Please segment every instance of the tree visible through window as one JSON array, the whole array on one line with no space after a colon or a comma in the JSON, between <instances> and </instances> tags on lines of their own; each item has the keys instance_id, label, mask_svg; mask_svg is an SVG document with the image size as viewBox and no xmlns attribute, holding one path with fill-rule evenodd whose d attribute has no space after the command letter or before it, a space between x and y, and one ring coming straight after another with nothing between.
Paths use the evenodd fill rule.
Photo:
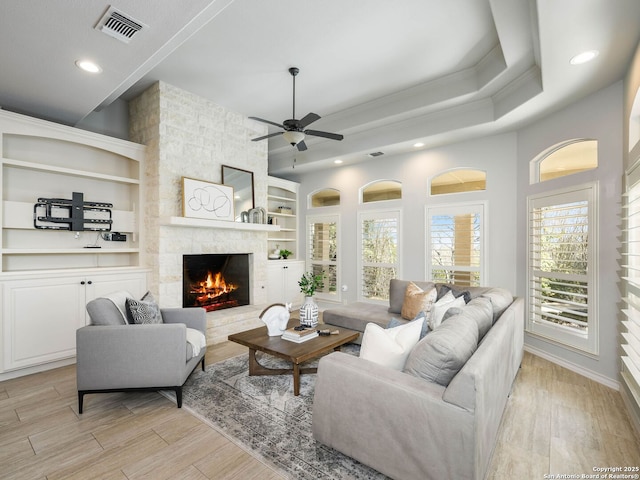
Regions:
<instances>
[{"instance_id":1,"label":"tree visible through window","mask_svg":"<svg viewBox=\"0 0 640 480\"><path fill-rule=\"evenodd\" d=\"M427 278L437 282L452 283L468 286L477 286L481 284L482 251L483 245L482 236L483 214L483 205L461 205L457 206L429 208L427 212Z\"/></svg>"},{"instance_id":2,"label":"tree visible through window","mask_svg":"<svg viewBox=\"0 0 640 480\"><path fill-rule=\"evenodd\" d=\"M591 331L595 325L593 304L596 300L594 267L592 259L596 238L593 219L593 187L589 187L531 198L529 212L529 330L584 350L597 354L597 342L595 333Z\"/></svg>"},{"instance_id":3,"label":"tree visible through window","mask_svg":"<svg viewBox=\"0 0 640 480\"><path fill-rule=\"evenodd\" d=\"M338 227L339 220L337 215L330 215L326 216L311 216L307 218L308 258L307 262L311 271L315 274L324 273L324 285L323 289L317 292L319 298L326 298L336 300L335 296L339 295L338 284L339 280L338 275Z\"/></svg>"},{"instance_id":4,"label":"tree visible through window","mask_svg":"<svg viewBox=\"0 0 640 480\"><path fill-rule=\"evenodd\" d=\"M398 277L399 273L399 246L400 218L399 211L388 211L386 212L362 212L359 216L359 225L360 235L359 254L361 265L359 273L360 281L360 299L378 301L389 300L389 284L391 279Z\"/></svg>"}]
</instances>

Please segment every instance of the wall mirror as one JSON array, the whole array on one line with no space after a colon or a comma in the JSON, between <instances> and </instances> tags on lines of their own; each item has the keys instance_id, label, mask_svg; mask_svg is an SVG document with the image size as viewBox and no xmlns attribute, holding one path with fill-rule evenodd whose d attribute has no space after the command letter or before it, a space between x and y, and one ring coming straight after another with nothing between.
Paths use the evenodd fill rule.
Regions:
<instances>
[{"instance_id":1,"label":"wall mirror","mask_svg":"<svg viewBox=\"0 0 640 480\"><path fill-rule=\"evenodd\" d=\"M254 208L254 195L253 172L224 165L222 165L222 184L232 186L234 190L234 214L236 222L242 222L241 216L242 212L247 211Z\"/></svg>"}]
</instances>

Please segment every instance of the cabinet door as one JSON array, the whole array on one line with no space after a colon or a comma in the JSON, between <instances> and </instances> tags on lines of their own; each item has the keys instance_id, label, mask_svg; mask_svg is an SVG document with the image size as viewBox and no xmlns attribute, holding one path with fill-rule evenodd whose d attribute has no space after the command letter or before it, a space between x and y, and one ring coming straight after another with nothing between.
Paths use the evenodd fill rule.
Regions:
<instances>
[{"instance_id":1,"label":"cabinet door","mask_svg":"<svg viewBox=\"0 0 640 480\"><path fill-rule=\"evenodd\" d=\"M298 283L304 272L305 265L303 261L292 261L287 263L285 271L283 288L284 292L284 297L287 303L290 302L296 305L300 304L303 300L303 296L301 292Z\"/></svg>"},{"instance_id":2,"label":"cabinet door","mask_svg":"<svg viewBox=\"0 0 640 480\"><path fill-rule=\"evenodd\" d=\"M84 279L80 277L38 279L7 282L3 286L3 327L4 349L4 369L9 370L68 358L75 356L75 331L84 325L85 289L81 283Z\"/></svg>"},{"instance_id":3,"label":"cabinet door","mask_svg":"<svg viewBox=\"0 0 640 480\"><path fill-rule=\"evenodd\" d=\"M131 294L134 298L139 299L143 296L146 291L146 273L139 273L107 274L94 274L86 276L87 296L86 301L88 302L93 299L106 295L110 293L122 290L126 291Z\"/></svg>"},{"instance_id":4,"label":"cabinet door","mask_svg":"<svg viewBox=\"0 0 640 480\"><path fill-rule=\"evenodd\" d=\"M268 264L267 271L267 300L269 304L278 303L284 303L283 293L282 291L284 283L284 273L285 271L281 262L279 261L274 261Z\"/></svg>"}]
</instances>

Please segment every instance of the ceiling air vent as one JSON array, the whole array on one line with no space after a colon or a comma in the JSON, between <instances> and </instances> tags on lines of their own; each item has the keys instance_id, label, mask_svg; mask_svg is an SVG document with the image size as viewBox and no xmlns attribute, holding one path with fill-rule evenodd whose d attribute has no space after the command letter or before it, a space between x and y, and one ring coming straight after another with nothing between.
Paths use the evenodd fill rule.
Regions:
<instances>
[{"instance_id":1,"label":"ceiling air vent","mask_svg":"<svg viewBox=\"0 0 640 480\"><path fill-rule=\"evenodd\" d=\"M384 155L384 152L378 151L376 152L372 152L367 155L371 157L376 157Z\"/></svg>"},{"instance_id":2,"label":"ceiling air vent","mask_svg":"<svg viewBox=\"0 0 640 480\"><path fill-rule=\"evenodd\" d=\"M134 36L140 31L147 26L116 9L110 6L109 8L99 21L95 28L104 33L125 43L129 43Z\"/></svg>"}]
</instances>

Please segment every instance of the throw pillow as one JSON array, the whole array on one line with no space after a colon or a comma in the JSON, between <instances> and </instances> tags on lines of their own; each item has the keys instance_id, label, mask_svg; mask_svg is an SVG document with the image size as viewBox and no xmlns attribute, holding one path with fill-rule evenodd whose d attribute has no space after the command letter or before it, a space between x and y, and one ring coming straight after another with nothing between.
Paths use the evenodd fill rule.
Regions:
<instances>
[{"instance_id":1,"label":"throw pillow","mask_svg":"<svg viewBox=\"0 0 640 480\"><path fill-rule=\"evenodd\" d=\"M163 323L162 318L158 304L154 301L148 301L136 300L132 298L127 298L126 303L127 314L132 324L159 324Z\"/></svg>"},{"instance_id":2,"label":"throw pillow","mask_svg":"<svg viewBox=\"0 0 640 480\"><path fill-rule=\"evenodd\" d=\"M436 288L431 288L427 290L423 290L411 281L407 286L405 291L405 295L402 307L401 314L402 318L409 320L416 318L421 312L424 312L425 318L429 318L431 310L437 294Z\"/></svg>"},{"instance_id":3,"label":"throw pillow","mask_svg":"<svg viewBox=\"0 0 640 480\"><path fill-rule=\"evenodd\" d=\"M453 317L429 334L415 346L408 357L403 371L412 375L437 383L446 387L473 354L477 347L478 337L478 329L475 323L459 317Z\"/></svg>"},{"instance_id":4,"label":"throw pillow","mask_svg":"<svg viewBox=\"0 0 640 480\"><path fill-rule=\"evenodd\" d=\"M424 319L419 319L393 328L385 329L376 324L372 323L367 324L363 337L359 357L396 370L402 370L406 360L413 347L418 343L420 333Z\"/></svg>"},{"instance_id":5,"label":"throw pillow","mask_svg":"<svg viewBox=\"0 0 640 480\"><path fill-rule=\"evenodd\" d=\"M466 304L462 296L456 298L450 290L443 297L434 304L428 321L430 330L435 330L441 323L446 311L453 307L462 307Z\"/></svg>"},{"instance_id":6,"label":"throw pillow","mask_svg":"<svg viewBox=\"0 0 640 480\"><path fill-rule=\"evenodd\" d=\"M423 323L419 338L422 339L429 331L428 321L426 321L424 312L420 312L414 320L422 319ZM399 326L404 325L408 322L392 317L387 325L386 329L393 328Z\"/></svg>"},{"instance_id":7,"label":"throw pillow","mask_svg":"<svg viewBox=\"0 0 640 480\"><path fill-rule=\"evenodd\" d=\"M438 283L440 284L436 284L437 293L437 297L436 301L440 300L446 293L451 292L455 298L462 296L467 304L471 299L471 293L467 290L461 290L450 284L444 284Z\"/></svg>"}]
</instances>

